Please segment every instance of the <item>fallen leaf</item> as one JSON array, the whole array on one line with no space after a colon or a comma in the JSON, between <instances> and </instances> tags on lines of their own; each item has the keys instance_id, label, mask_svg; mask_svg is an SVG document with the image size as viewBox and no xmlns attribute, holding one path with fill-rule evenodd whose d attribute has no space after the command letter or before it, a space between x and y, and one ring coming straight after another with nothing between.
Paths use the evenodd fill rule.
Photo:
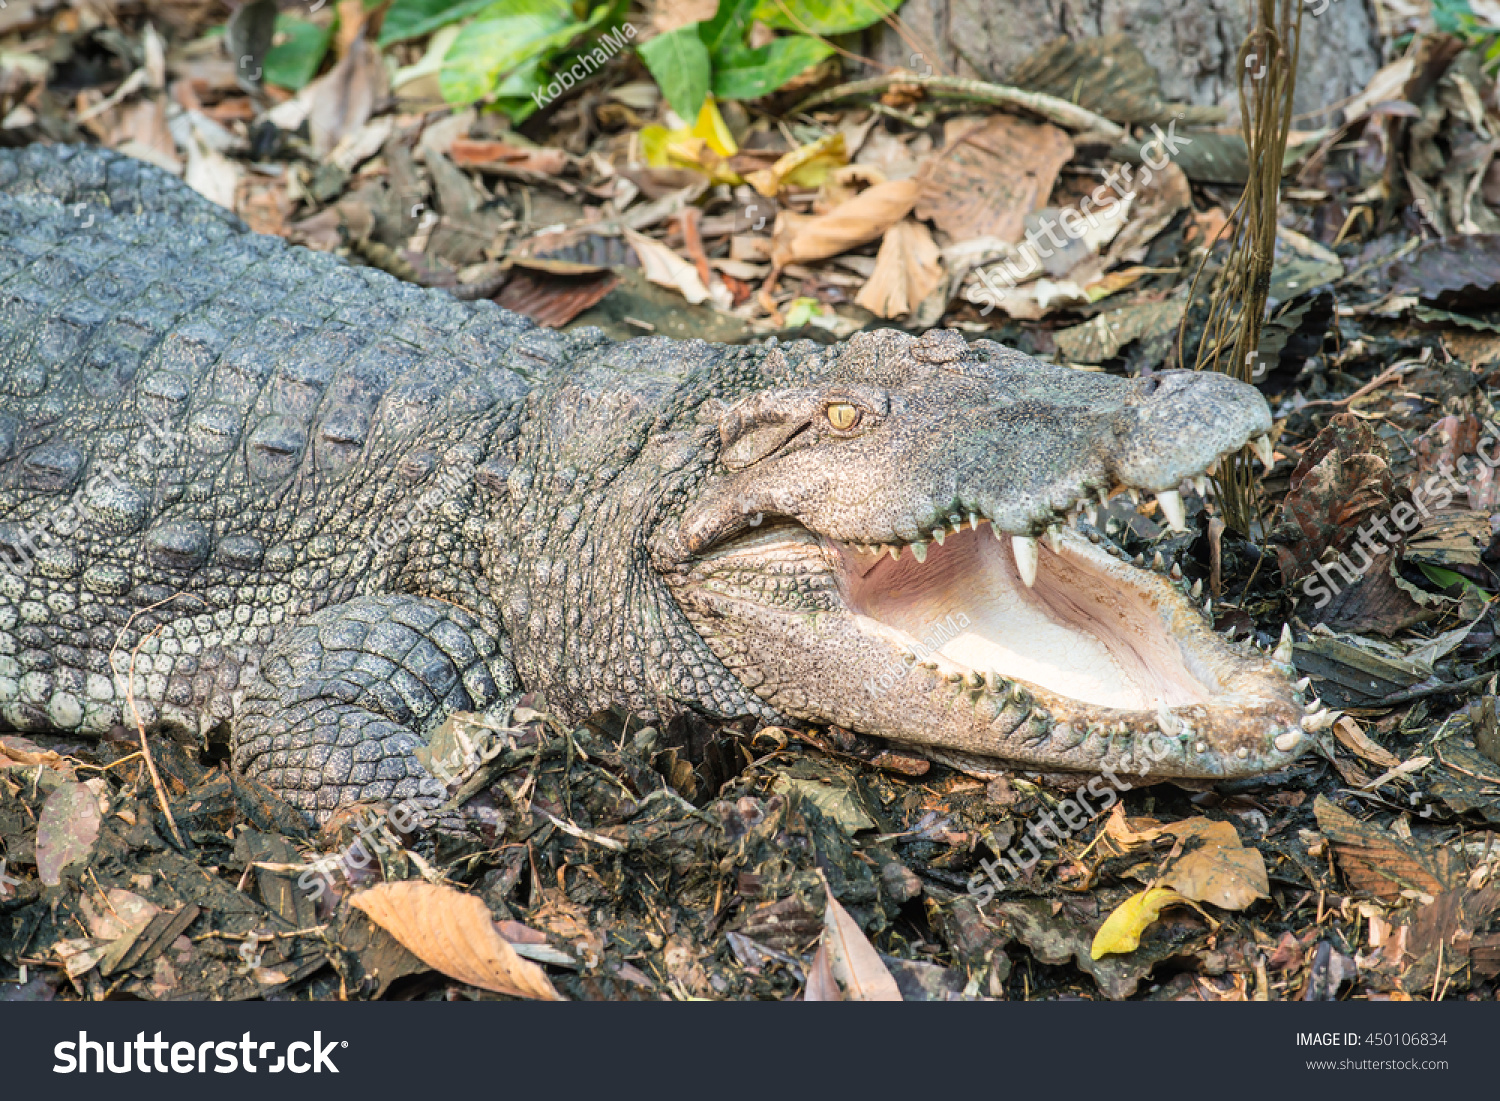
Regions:
<instances>
[{"instance_id":1,"label":"fallen leaf","mask_svg":"<svg viewBox=\"0 0 1500 1101\"><path fill-rule=\"evenodd\" d=\"M461 167L508 169L528 172L546 176L559 176L569 163L567 154L564 150L547 147L524 147L501 141L455 138L448 152L452 160Z\"/></svg>"},{"instance_id":2,"label":"fallen leaf","mask_svg":"<svg viewBox=\"0 0 1500 1101\"><path fill-rule=\"evenodd\" d=\"M1242 910L1259 898L1269 897L1269 881L1263 857L1257 849L1244 847L1232 823L1200 817L1165 825L1162 830L1180 838L1190 848L1172 862L1160 877L1160 882L1189 900L1211 903L1224 909Z\"/></svg>"},{"instance_id":3,"label":"fallen leaf","mask_svg":"<svg viewBox=\"0 0 1500 1101\"><path fill-rule=\"evenodd\" d=\"M1118 906L1105 920L1094 937L1091 948L1091 957L1096 960L1108 954L1126 954L1137 950L1144 930L1155 922L1163 909L1178 904L1190 905L1189 901L1175 891L1158 887L1152 887L1131 896Z\"/></svg>"},{"instance_id":4,"label":"fallen leaf","mask_svg":"<svg viewBox=\"0 0 1500 1101\"><path fill-rule=\"evenodd\" d=\"M827 258L880 237L909 213L916 202L923 185L917 178L882 183L868 189L826 214L810 218L799 217L786 212L779 214L774 232L773 260L779 267L793 262Z\"/></svg>"},{"instance_id":5,"label":"fallen leaf","mask_svg":"<svg viewBox=\"0 0 1500 1101\"><path fill-rule=\"evenodd\" d=\"M36 860L39 879L46 886L60 885L62 872L69 866L86 860L99 833L102 820L97 798L89 788L80 783L67 783L61 785L46 798L39 816L36 838Z\"/></svg>"},{"instance_id":6,"label":"fallen leaf","mask_svg":"<svg viewBox=\"0 0 1500 1101\"><path fill-rule=\"evenodd\" d=\"M829 961L829 954L826 944L821 942L806 973L806 981L802 1000L809 1002L824 1002L844 1000L832 973Z\"/></svg>"},{"instance_id":7,"label":"fallen leaf","mask_svg":"<svg viewBox=\"0 0 1500 1101\"><path fill-rule=\"evenodd\" d=\"M845 999L853 1001L903 1001L894 978L859 926L828 890L820 950L826 949L830 973L842 990Z\"/></svg>"},{"instance_id":8,"label":"fallen leaf","mask_svg":"<svg viewBox=\"0 0 1500 1101\"><path fill-rule=\"evenodd\" d=\"M693 265L664 244L626 227L622 232L641 261L642 271L652 283L679 291L690 304L699 304L710 297L710 293Z\"/></svg>"},{"instance_id":9,"label":"fallen leaf","mask_svg":"<svg viewBox=\"0 0 1500 1101\"><path fill-rule=\"evenodd\" d=\"M855 299L856 304L883 318L893 318L909 314L942 282L943 274L938 248L926 226L912 219L906 219L887 231L876 259L875 270Z\"/></svg>"},{"instance_id":10,"label":"fallen leaf","mask_svg":"<svg viewBox=\"0 0 1500 1101\"><path fill-rule=\"evenodd\" d=\"M241 169L238 165L203 141L195 128L189 135L187 165L183 179L191 188L221 207L233 212Z\"/></svg>"},{"instance_id":11,"label":"fallen leaf","mask_svg":"<svg viewBox=\"0 0 1500 1101\"><path fill-rule=\"evenodd\" d=\"M934 158L932 169L915 208L918 218L929 220L955 240L992 236L1011 243L1022 239L1026 215L1045 206L1061 168L1074 156L1073 142L1064 131L1050 124L1028 122L1010 114L998 113L986 118L967 117L950 120L944 127L944 151Z\"/></svg>"},{"instance_id":12,"label":"fallen leaf","mask_svg":"<svg viewBox=\"0 0 1500 1101\"><path fill-rule=\"evenodd\" d=\"M766 198L775 198L782 188L788 185L803 187L820 187L833 169L846 165L848 158L844 132L836 132L784 154L771 167L746 174L745 180Z\"/></svg>"},{"instance_id":13,"label":"fallen leaf","mask_svg":"<svg viewBox=\"0 0 1500 1101\"><path fill-rule=\"evenodd\" d=\"M314 151L319 158L327 156L345 136L359 130L370 118L376 102L386 94L386 72L379 53L361 31L344 55L327 74L310 84L304 93L309 103L308 121Z\"/></svg>"},{"instance_id":14,"label":"fallen leaf","mask_svg":"<svg viewBox=\"0 0 1500 1101\"><path fill-rule=\"evenodd\" d=\"M1404 841L1391 832L1373 823L1359 821L1323 795L1317 795L1314 810L1320 831L1333 844L1338 863L1354 889L1367 891L1388 901L1400 898L1402 890L1416 890L1435 896L1452 887L1461 879L1461 872L1453 868L1451 854L1446 848L1429 849L1414 841Z\"/></svg>"},{"instance_id":15,"label":"fallen leaf","mask_svg":"<svg viewBox=\"0 0 1500 1101\"><path fill-rule=\"evenodd\" d=\"M1055 339L1058 350L1069 362L1099 364L1118 355L1122 348L1136 340L1176 330L1184 309L1183 300L1169 300L1157 302L1137 302L1097 316L1089 321L1055 332Z\"/></svg>"},{"instance_id":16,"label":"fallen leaf","mask_svg":"<svg viewBox=\"0 0 1500 1101\"><path fill-rule=\"evenodd\" d=\"M554 1001L563 1000L541 967L521 958L496 929L487 907L479 898L448 887L416 881L382 884L353 896L350 902L430 967L471 986L517 997Z\"/></svg>"}]
</instances>

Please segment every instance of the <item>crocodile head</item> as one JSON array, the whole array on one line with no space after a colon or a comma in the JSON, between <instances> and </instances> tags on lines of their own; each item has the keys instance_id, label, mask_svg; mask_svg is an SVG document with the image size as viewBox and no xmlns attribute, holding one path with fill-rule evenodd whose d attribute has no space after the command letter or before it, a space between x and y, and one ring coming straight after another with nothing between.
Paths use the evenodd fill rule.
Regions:
<instances>
[{"instance_id":1,"label":"crocodile head","mask_svg":"<svg viewBox=\"0 0 1500 1101\"><path fill-rule=\"evenodd\" d=\"M1217 636L1184 582L1121 559L1117 549L1073 524L1102 497L1125 491L1156 495L1167 521L1182 526L1180 487L1270 429L1270 412L1257 390L1219 374L1176 371L1133 380L1049 366L986 341L970 346L954 331L912 336L885 331L858 336L840 351L773 350L760 364L760 385L707 404L699 416L717 430L717 455L681 521L658 534L653 556L694 628L741 683L782 715L844 727L921 747L932 756L1058 769L1115 768L1149 776L1220 777L1252 774L1285 765L1303 748L1307 718L1289 665Z\"/></svg>"}]
</instances>

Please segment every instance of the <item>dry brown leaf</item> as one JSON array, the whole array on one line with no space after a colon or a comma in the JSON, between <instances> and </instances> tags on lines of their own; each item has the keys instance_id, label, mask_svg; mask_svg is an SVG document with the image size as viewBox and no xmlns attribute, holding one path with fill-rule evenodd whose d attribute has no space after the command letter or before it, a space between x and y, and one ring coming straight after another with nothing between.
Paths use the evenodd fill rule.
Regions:
<instances>
[{"instance_id":1,"label":"dry brown leaf","mask_svg":"<svg viewBox=\"0 0 1500 1101\"><path fill-rule=\"evenodd\" d=\"M547 147L523 147L501 141L472 139L459 137L452 141L448 154L455 163L461 167L504 169L534 173L547 176L560 175L569 163L567 154L564 150Z\"/></svg>"},{"instance_id":2,"label":"dry brown leaf","mask_svg":"<svg viewBox=\"0 0 1500 1101\"><path fill-rule=\"evenodd\" d=\"M868 189L827 214L805 219L783 214L778 216L774 234L773 259L778 267L794 262L827 258L878 238L910 212L920 193L923 184L916 178L882 183Z\"/></svg>"},{"instance_id":3,"label":"dry brown leaf","mask_svg":"<svg viewBox=\"0 0 1500 1101\"><path fill-rule=\"evenodd\" d=\"M811 964L807 970L803 1001L816 1002L843 1001L843 996L833 976L829 960L829 953L825 943L820 943Z\"/></svg>"},{"instance_id":4,"label":"dry brown leaf","mask_svg":"<svg viewBox=\"0 0 1500 1101\"><path fill-rule=\"evenodd\" d=\"M1063 165L1073 158L1074 146L1066 133L1053 125L1029 122L1001 112L983 120L970 117L951 120L944 128L945 150L936 160L916 207L918 217L931 220L956 241L991 236L1013 243L1022 239L1026 215L1045 205Z\"/></svg>"},{"instance_id":5,"label":"dry brown leaf","mask_svg":"<svg viewBox=\"0 0 1500 1101\"><path fill-rule=\"evenodd\" d=\"M487 908L479 898L448 887L416 881L383 884L355 895L350 902L430 967L450 977L479 988L517 997L555 1001L563 1000L539 965L521 958L497 931Z\"/></svg>"},{"instance_id":6,"label":"dry brown leaf","mask_svg":"<svg viewBox=\"0 0 1500 1101\"><path fill-rule=\"evenodd\" d=\"M1186 843L1198 845L1174 860L1159 881L1164 885L1171 887L1188 899L1210 903L1228 910L1242 910L1259 898L1269 897L1269 880L1262 855L1257 849L1244 847L1233 825L1227 822L1196 818L1163 826L1163 832L1172 833Z\"/></svg>"},{"instance_id":7,"label":"dry brown leaf","mask_svg":"<svg viewBox=\"0 0 1500 1101\"><path fill-rule=\"evenodd\" d=\"M1334 725L1333 731L1338 741L1360 756L1386 769L1397 767L1402 763L1399 759L1366 736L1354 719L1347 716L1341 716Z\"/></svg>"},{"instance_id":8,"label":"dry brown leaf","mask_svg":"<svg viewBox=\"0 0 1500 1101\"><path fill-rule=\"evenodd\" d=\"M242 171L239 165L208 145L194 129L188 138L188 157L184 180L191 188L218 205L232 212L235 208L235 200Z\"/></svg>"},{"instance_id":9,"label":"dry brown leaf","mask_svg":"<svg viewBox=\"0 0 1500 1101\"><path fill-rule=\"evenodd\" d=\"M1453 867L1452 855L1447 848L1428 848L1415 840L1405 841L1377 824L1359 821L1323 795L1318 795L1313 804L1320 832L1333 844L1339 866L1354 889L1368 891L1380 898L1390 901L1400 897L1402 890L1417 890L1435 896L1452 887L1460 880L1462 873Z\"/></svg>"},{"instance_id":10,"label":"dry brown leaf","mask_svg":"<svg viewBox=\"0 0 1500 1101\"><path fill-rule=\"evenodd\" d=\"M83 863L88 859L101 828L102 818L96 795L85 785L78 782L59 785L43 802L37 825L35 857L39 880L46 886L59 886L64 869L71 865Z\"/></svg>"},{"instance_id":11,"label":"dry brown leaf","mask_svg":"<svg viewBox=\"0 0 1500 1101\"><path fill-rule=\"evenodd\" d=\"M827 950L829 970L843 992L846 1001L903 1001L902 996L892 975L857 923L829 891L827 895L821 946Z\"/></svg>"},{"instance_id":12,"label":"dry brown leaf","mask_svg":"<svg viewBox=\"0 0 1500 1101\"><path fill-rule=\"evenodd\" d=\"M690 304L699 304L710 297L710 291L704 284L693 264L684 259L663 243L628 228L623 228L623 234L640 259L643 272L652 283L679 291Z\"/></svg>"},{"instance_id":13,"label":"dry brown leaf","mask_svg":"<svg viewBox=\"0 0 1500 1101\"><path fill-rule=\"evenodd\" d=\"M909 314L941 283L943 276L939 250L926 226L908 218L887 231L876 259L875 270L856 298L855 303L883 318L893 318Z\"/></svg>"},{"instance_id":14,"label":"dry brown leaf","mask_svg":"<svg viewBox=\"0 0 1500 1101\"><path fill-rule=\"evenodd\" d=\"M387 90L386 72L378 52L361 33L334 67L305 90L310 106L308 120L314 150L319 159L328 155L345 136L359 129L371 116L375 103L385 95Z\"/></svg>"}]
</instances>

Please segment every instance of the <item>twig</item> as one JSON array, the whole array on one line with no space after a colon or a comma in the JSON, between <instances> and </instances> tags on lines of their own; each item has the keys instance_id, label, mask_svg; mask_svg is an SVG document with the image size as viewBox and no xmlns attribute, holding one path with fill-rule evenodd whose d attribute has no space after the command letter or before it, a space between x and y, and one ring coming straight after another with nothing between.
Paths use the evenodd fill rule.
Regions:
<instances>
[{"instance_id":1,"label":"twig","mask_svg":"<svg viewBox=\"0 0 1500 1101\"><path fill-rule=\"evenodd\" d=\"M1078 131L1101 132L1117 142L1129 136L1125 128L1085 108L1050 95L982 81L948 76L928 76L900 73L880 76L837 86L809 97L798 104L788 113L795 114L843 99L882 91L894 85L918 86L937 96L1026 109L1064 127Z\"/></svg>"},{"instance_id":2,"label":"twig","mask_svg":"<svg viewBox=\"0 0 1500 1101\"><path fill-rule=\"evenodd\" d=\"M159 804L172 832L173 837L180 849L187 848L174 817L159 774L149 747L147 733L136 704L134 692L134 680L136 659L142 646L166 626L163 622L133 647L127 675L126 699L137 726L142 756L147 766ZM182 596L192 594L176 593L171 596L134 612L129 618L112 646L109 657L109 667L112 673L116 672L114 659L124 632L128 630L136 617L149 612Z\"/></svg>"}]
</instances>

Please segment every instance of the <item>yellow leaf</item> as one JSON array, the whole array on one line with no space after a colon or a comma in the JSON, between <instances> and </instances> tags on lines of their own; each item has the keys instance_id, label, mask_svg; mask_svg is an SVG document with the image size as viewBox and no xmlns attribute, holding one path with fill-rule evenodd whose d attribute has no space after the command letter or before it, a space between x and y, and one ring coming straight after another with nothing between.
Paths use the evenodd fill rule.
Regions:
<instances>
[{"instance_id":1,"label":"yellow leaf","mask_svg":"<svg viewBox=\"0 0 1500 1101\"><path fill-rule=\"evenodd\" d=\"M642 128L639 134L641 155L647 165L653 168L688 168L708 175L717 183L737 184L743 182L740 176L730 168L711 142L693 130L686 129L668 130L662 126L653 124Z\"/></svg>"},{"instance_id":2,"label":"yellow leaf","mask_svg":"<svg viewBox=\"0 0 1500 1101\"><path fill-rule=\"evenodd\" d=\"M705 101L690 133L701 139L718 155L728 157L735 155L738 151L737 145L711 95Z\"/></svg>"},{"instance_id":3,"label":"yellow leaf","mask_svg":"<svg viewBox=\"0 0 1500 1101\"><path fill-rule=\"evenodd\" d=\"M1163 909L1169 906L1190 903L1174 890L1152 887L1136 894L1127 899L1109 915L1094 937L1091 948L1091 958L1096 960L1107 954L1126 954L1138 948L1142 933L1156 920Z\"/></svg>"},{"instance_id":4,"label":"yellow leaf","mask_svg":"<svg viewBox=\"0 0 1500 1101\"><path fill-rule=\"evenodd\" d=\"M831 170L847 164L848 157L844 134L837 132L784 154L770 168L751 173L745 179L763 196L773 199L783 186L820 187Z\"/></svg>"}]
</instances>

